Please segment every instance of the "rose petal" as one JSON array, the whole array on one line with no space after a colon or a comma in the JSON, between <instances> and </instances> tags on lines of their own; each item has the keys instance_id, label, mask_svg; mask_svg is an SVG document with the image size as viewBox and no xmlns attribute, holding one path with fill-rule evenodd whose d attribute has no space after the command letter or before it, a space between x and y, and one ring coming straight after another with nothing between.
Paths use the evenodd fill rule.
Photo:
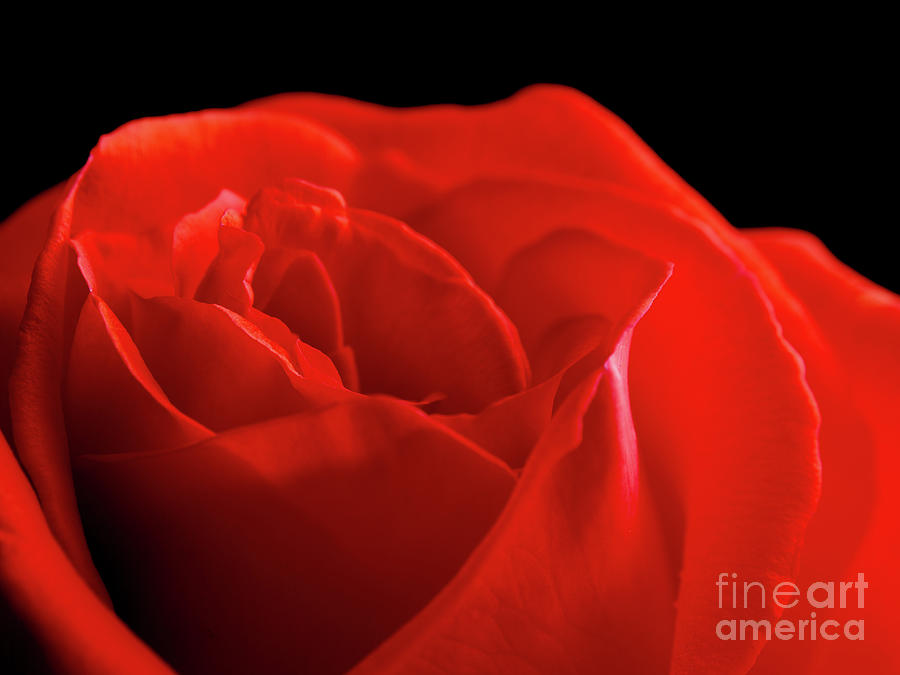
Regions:
<instances>
[{"instance_id":1,"label":"rose petal","mask_svg":"<svg viewBox=\"0 0 900 675\"><path fill-rule=\"evenodd\" d=\"M149 300L133 298L131 320L127 327L151 373L167 396L177 408L210 429L218 431L302 411L311 406L337 400L346 392L332 378L314 377L318 369L301 372L302 365L282 346L265 335L257 326L223 307L177 298L157 298Z\"/></svg>"},{"instance_id":2,"label":"rose petal","mask_svg":"<svg viewBox=\"0 0 900 675\"><path fill-rule=\"evenodd\" d=\"M175 276L176 294L182 297L193 297L209 266L215 258L219 250L218 231L226 212L233 210L239 213L244 211L246 204L245 200L228 190L223 191L211 202L198 211L184 216L174 228L172 247L172 268Z\"/></svg>"},{"instance_id":3,"label":"rose petal","mask_svg":"<svg viewBox=\"0 0 900 675\"><path fill-rule=\"evenodd\" d=\"M265 185L275 184L288 177L296 176L339 188L345 186L356 168L357 160L354 149L335 133L315 123L260 111L206 111L195 113L134 121L103 137L91 154L92 162L81 183L76 200L72 230L74 236L86 229L102 231L141 232L148 230L172 233L176 224L188 213L213 200L226 188L240 195L252 195Z\"/></svg>"},{"instance_id":4,"label":"rose petal","mask_svg":"<svg viewBox=\"0 0 900 675\"><path fill-rule=\"evenodd\" d=\"M501 279L493 296L517 326L537 378L548 377L575 361L575 355L580 356L601 345L606 347L601 362L608 357L623 326L633 323L635 315L643 315L656 293L671 273L671 265L650 258L634 250L619 246L587 230L557 229L535 243L522 248L506 262ZM587 330L571 331L574 323L579 323ZM560 340L561 334L567 334L571 339ZM597 317L605 324L599 327Z\"/></svg>"},{"instance_id":5,"label":"rose petal","mask_svg":"<svg viewBox=\"0 0 900 675\"><path fill-rule=\"evenodd\" d=\"M199 312L245 341L265 357L267 353L283 369L287 364L288 378L276 376L276 380L286 387L291 377L303 373L312 381L325 381L334 386L340 386L340 378L328 357L311 347L300 343L283 324L255 310L256 328L248 323L222 317L219 311L207 312L186 300L158 297L151 302L139 302L132 291L142 276L134 275L127 256L121 258L111 246L110 238L127 240L136 243L149 241L143 234L107 233L88 231L73 241L79 256L79 265L90 287L102 296L105 305L107 296L114 299L115 308L106 310L112 321L118 323L117 315L123 318L128 328L119 325L122 336L119 342L132 340L127 331L138 324L153 333L152 320L145 317L148 308L169 304L173 311L184 313L184 321L192 322L191 312ZM249 313L253 295L249 280L264 246L256 235L229 225L217 225L215 232L220 243L197 288L198 301L214 303L238 313ZM242 357L237 343L226 347L215 343L214 334L197 337L198 343L205 345L205 359L195 359L196 345L190 344L194 338L180 339L176 335L166 335L161 342L154 334L142 336L140 349L154 355L155 368L167 372L166 386L174 388L198 404L202 397L183 393L181 385L188 377L209 378L208 373L197 365L231 349L231 358L237 364ZM152 382L140 397L145 400L165 400L166 408L173 408L149 373L132 382L139 386ZM231 385L220 389L211 387L209 400L199 405L215 408L228 391L243 391L245 396L255 396L252 390ZM104 396L84 402L90 409L102 409L120 401L108 387ZM259 405L265 405L263 396L252 414L246 409L235 417L232 426L250 421L258 421ZM90 443L99 442L110 451L129 450L129 444L121 445L113 441L114 433L106 442L89 433ZM182 232L186 247L182 253L204 246L197 236ZM86 363L92 362L85 347L72 357ZM261 379L256 384L276 399L282 400L272 387L264 387ZM217 424L227 424L227 412L218 410ZM147 442L156 443L156 431L148 429ZM297 407L281 408L275 407L282 414L296 411ZM126 426L134 422L134 417L126 415L121 418ZM296 403L299 395L295 392L284 399ZM101 380L93 382L90 376L81 381L96 386ZM132 365L119 364L126 371L133 370ZM158 259L167 256L169 251L161 250ZM132 360L141 361L142 356L136 352ZM222 207L221 203L210 208L216 211ZM241 403L232 400L232 410ZM183 368L182 358L187 360L188 366ZM82 399L83 390L76 398ZM259 352L260 345L267 348ZM162 291L172 292L171 287Z\"/></svg>"},{"instance_id":6,"label":"rose petal","mask_svg":"<svg viewBox=\"0 0 900 675\"><path fill-rule=\"evenodd\" d=\"M259 328L268 339L281 346L300 372L304 373L310 380L328 382L336 386L342 386L342 377L335 364L328 355L301 340L280 320L256 309L251 307L247 316L251 323Z\"/></svg>"},{"instance_id":7,"label":"rose petal","mask_svg":"<svg viewBox=\"0 0 900 675\"><path fill-rule=\"evenodd\" d=\"M610 181L665 201L701 218L721 217L654 154L622 120L584 94L568 87L544 84L527 87L506 100L482 106L435 105L408 109L390 108L339 97L316 94L285 94L251 102L244 107L294 115L328 125L355 143L365 158L375 158L376 169L364 171L354 191L347 192L352 202L403 218L408 212L439 192L462 184L480 176L512 176L532 172ZM409 190L409 181L419 188Z\"/></svg>"},{"instance_id":8,"label":"rose petal","mask_svg":"<svg viewBox=\"0 0 900 675\"><path fill-rule=\"evenodd\" d=\"M67 338L67 305L80 309L81 303L68 302L71 295L83 296L76 282L83 282L74 265L71 253L69 233L74 197L86 169L82 169L66 188L66 196L55 212L49 237L37 260L17 344L16 358L10 380L10 406L17 455L39 498L44 515L53 534L80 575L99 597L108 601L103 584L95 570L84 538L72 481L61 397L64 358Z\"/></svg>"},{"instance_id":9,"label":"rose petal","mask_svg":"<svg viewBox=\"0 0 900 675\"><path fill-rule=\"evenodd\" d=\"M120 611L142 636L181 671L341 673L385 639L433 596L459 567L501 510L513 485L512 473L497 460L438 427L410 406L392 400L362 399L229 432L202 444L174 452L124 456L80 457L77 461L79 491L101 565Z\"/></svg>"},{"instance_id":10,"label":"rose petal","mask_svg":"<svg viewBox=\"0 0 900 675\"><path fill-rule=\"evenodd\" d=\"M163 675L173 673L146 645L136 638L108 607L102 603L73 566L49 530L40 505L4 438L0 433L0 595L4 600L0 615L1 622L7 606L37 643L42 661L59 673L110 675L125 672L146 675ZM35 663L24 650L25 644L4 645L4 667L11 672L30 672Z\"/></svg>"},{"instance_id":11,"label":"rose petal","mask_svg":"<svg viewBox=\"0 0 900 675\"><path fill-rule=\"evenodd\" d=\"M508 261L494 296L506 310L520 331L539 385L494 404L478 415L438 416L441 421L493 452L513 467L521 467L550 419L555 401L562 399L580 379L603 366L626 326L631 326L647 309L671 273L671 266L620 246L585 230L561 229L522 249Z\"/></svg>"},{"instance_id":12,"label":"rose petal","mask_svg":"<svg viewBox=\"0 0 900 675\"><path fill-rule=\"evenodd\" d=\"M46 238L54 209L64 197L64 186L60 185L45 192L25 204L0 225L0 433L11 434L11 426L9 408L8 380L12 369L18 331L25 307L33 267Z\"/></svg>"},{"instance_id":13,"label":"rose petal","mask_svg":"<svg viewBox=\"0 0 900 675\"><path fill-rule=\"evenodd\" d=\"M811 366L810 381L823 410L823 505L811 524L800 563L804 581L855 581L861 571L869 585L864 609L855 608L855 597L849 601L848 609L816 610L823 622L832 615L842 623L849 619L865 619L865 641L838 640L824 644L816 641L787 650L776 644L762 653L759 672L784 672L784 668L796 668L796 672L892 672L900 668L891 627L900 592L895 570L900 557L895 518L900 507L895 482L900 470L896 449L900 446L900 429L895 412L900 408L900 299L839 263L816 238L805 232L778 229L748 230L749 238L775 267L779 276L803 309L805 318L819 343L802 343L801 352Z\"/></svg>"},{"instance_id":14,"label":"rose petal","mask_svg":"<svg viewBox=\"0 0 900 675\"><path fill-rule=\"evenodd\" d=\"M93 293L85 303L75 333L69 363L64 400L66 415L66 430L71 450L73 454L153 450L181 447L211 437L212 432L174 407L149 371L132 339L107 304Z\"/></svg>"},{"instance_id":15,"label":"rose petal","mask_svg":"<svg viewBox=\"0 0 900 675\"><path fill-rule=\"evenodd\" d=\"M309 251L297 250L282 250L269 253L262 267L269 278L264 279L257 277L254 281L254 289L258 291L258 305L268 314L279 317L299 336L303 336L304 341L328 353L338 350L344 341L339 297L327 271L318 256Z\"/></svg>"},{"instance_id":16,"label":"rose petal","mask_svg":"<svg viewBox=\"0 0 900 675\"><path fill-rule=\"evenodd\" d=\"M218 251L207 270L195 293L195 297L198 301L221 305L241 315L246 315L253 304L254 295L251 283L256 267L265 248L261 240L254 234L233 226L223 225L218 230Z\"/></svg>"},{"instance_id":17,"label":"rose petal","mask_svg":"<svg viewBox=\"0 0 900 675\"><path fill-rule=\"evenodd\" d=\"M502 460L515 470L521 469L538 440L550 422L560 378L553 378L496 402L476 414L468 413L431 415L434 419L470 439L478 445Z\"/></svg>"},{"instance_id":18,"label":"rose petal","mask_svg":"<svg viewBox=\"0 0 900 675\"><path fill-rule=\"evenodd\" d=\"M157 231L139 233L119 232L106 232L87 230L71 240L71 245L77 256L78 267L89 290L101 297L117 312L125 313L130 294L134 293L147 298L172 295L174 291L173 280L169 263L170 243L166 235Z\"/></svg>"}]
</instances>

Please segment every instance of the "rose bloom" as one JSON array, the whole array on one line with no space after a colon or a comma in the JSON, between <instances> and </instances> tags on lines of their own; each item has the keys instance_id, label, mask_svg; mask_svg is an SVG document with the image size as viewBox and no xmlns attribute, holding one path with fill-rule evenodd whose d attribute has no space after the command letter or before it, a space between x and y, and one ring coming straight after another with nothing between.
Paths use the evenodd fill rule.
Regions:
<instances>
[{"instance_id":1,"label":"rose bloom","mask_svg":"<svg viewBox=\"0 0 900 675\"><path fill-rule=\"evenodd\" d=\"M0 587L5 665L11 673L46 667L61 673L589 673L897 673L895 640L900 386L900 299L842 266L808 233L784 229L736 230L653 154L624 123L584 95L558 86L537 86L495 104L394 109L317 94L284 94L233 109L137 120L102 138L77 176L30 201L0 226L0 369L2 390L0 460ZM763 583L769 599L778 583L855 580L860 571L869 583L864 607L817 609L818 621L865 619L865 640L721 640L715 630L722 618L809 619L810 606L719 607L716 583L722 573Z\"/></svg>"}]
</instances>

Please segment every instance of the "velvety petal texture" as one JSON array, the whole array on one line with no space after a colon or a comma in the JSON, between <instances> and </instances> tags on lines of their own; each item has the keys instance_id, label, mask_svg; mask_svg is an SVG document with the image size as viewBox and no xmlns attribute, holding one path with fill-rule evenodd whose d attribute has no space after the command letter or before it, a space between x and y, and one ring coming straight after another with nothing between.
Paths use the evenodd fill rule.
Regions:
<instances>
[{"instance_id":1,"label":"velvety petal texture","mask_svg":"<svg viewBox=\"0 0 900 675\"><path fill-rule=\"evenodd\" d=\"M111 675L122 672L123 665L129 672L144 675L167 675L173 672L161 659L133 634L87 584L49 530L41 506L4 437L0 435L0 574L0 590L5 601L0 607L0 626L3 630L5 666L19 668L22 644L33 640L40 655L30 662L31 667L81 675ZM27 638L14 634L11 616L27 631ZM16 638L22 642L15 645L6 643L7 638Z\"/></svg>"},{"instance_id":2,"label":"velvety petal texture","mask_svg":"<svg viewBox=\"0 0 900 675\"><path fill-rule=\"evenodd\" d=\"M499 461L428 420L423 414L400 402L373 398L325 407L219 435L215 439L176 451L81 456L76 470L93 547L122 616L182 672L343 672L384 640L443 587L497 517L515 481L512 472Z\"/></svg>"},{"instance_id":3,"label":"velvety petal texture","mask_svg":"<svg viewBox=\"0 0 900 675\"><path fill-rule=\"evenodd\" d=\"M37 197L0 226L0 656L17 672L42 667L58 673L572 673L892 673L900 668L890 629L899 592L896 530L900 389L900 300L837 263L814 237L789 230L738 231L656 157L622 121L587 97L564 87L540 85L488 106L393 109L320 94L286 94L222 110L135 121L103 137L73 181ZM721 573L758 582L769 598L780 583L851 580L861 571L869 581L866 640L720 640L719 620L806 620L809 607L722 609L715 595ZM844 608L822 608L819 620L846 620Z\"/></svg>"},{"instance_id":4,"label":"velvety petal texture","mask_svg":"<svg viewBox=\"0 0 900 675\"><path fill-rule=\"evenodd\" d=\"M9 414L9 398L8 383L14 360L18 330L25 308L32 268L46 240L52 214L64 194L64 186L57 186L34 198L18 210L0 226L0 268L3 272L0 287L0 430L11 438L11 424Z\"/></svg>"},{"instance_id":5,"label":"velvety petal texture","mask_svg":"<svg viewBox=\"0 0 900 675\"><path fill-rule=\"evenodd\" d=\"M892 614L900 596L896 567L900 554L896 532L896 515L900 510L895 482L900 468L896 450L900 445L900 425L894 413L900 403L900 298L863 278L836 260L815 237L797 230L766 229L750 231L750 239L774 266L793 300L799 304L809 332L819 341L802 351L818 368L809 378L817 397L828 403L832 416L823 415L823 472L843 479L824 483L822 506L812 522L800 568L808 579L854 579L863 571L872 591L865 599L866 649L858 649L859 643L810 643L805 649L786 653L783 649L760 661L760 672L775 672L787 661L798 672L845 671L859 669L871 672L893 672L900 669L900 659L894 646ZM822 613L839 619L844 612L839 608Z\"/></svg>"}]
</instances>

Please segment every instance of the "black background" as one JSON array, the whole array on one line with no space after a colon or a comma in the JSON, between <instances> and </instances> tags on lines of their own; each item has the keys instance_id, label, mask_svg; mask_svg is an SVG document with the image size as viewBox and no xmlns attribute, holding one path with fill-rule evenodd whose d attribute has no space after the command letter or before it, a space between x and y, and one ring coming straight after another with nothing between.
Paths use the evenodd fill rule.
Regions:
<instances>
[{"instance_id":1,"label":"black background","mask_svg":"<svg viewBox=\"0 0 900 675\"><path fill-rule=\"evenodd\" d=\"M5 177L0 216L4 217L33 194L68 177L80 167L98 136L136 117L234 105L256 97L287 91L319 91L399 106L444 102L481 103L502 98L533 82L555 82L577 87L620 115L671 166L737 226L791 226L813 231L843 261L884 286L900 292L900 279L892 237L897 219L884 206L889 180L879 165L894 152L888 137L887 79L879 56L836 50L765 59L755 56L734 62L713 51L685 61L666 54L641 62L625 49L612 56L580 54L571 57L520 59L509 54L441 65L420 63L420 53L387 62L361 53L347 66L319 54L284 52L269 60L224 59L220 51L147 57L135 62L117 54L102 54L73 68L8 68L3 113Z\"/></svg>"}]
</instances>

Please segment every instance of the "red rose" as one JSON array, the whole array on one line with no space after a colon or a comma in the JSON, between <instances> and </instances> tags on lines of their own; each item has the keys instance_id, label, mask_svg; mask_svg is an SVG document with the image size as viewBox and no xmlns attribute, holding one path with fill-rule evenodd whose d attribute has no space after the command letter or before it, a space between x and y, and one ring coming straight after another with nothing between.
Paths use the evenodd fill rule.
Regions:
<instances>
[{"instance_id":1,"label":"red rose","mask_svg":"<svg viewBox=\"0 0 900 675\"><path fill-rule=\"evenodd\" d=\"M8 602L7 623L36 642L53 668L70 673L221 673L496 673L897 672L892 634L898 553L895 529L900 365L900 300L837 263L810 234L783 230L737 231L673 173L619 119L575 91L543 85L491 106L396 110L320 95L283 95L234 109L136 121L103 138L78 176L25 205L0 228L0 372L11 401L0 422L11 449L0 447L0 592ZM777 627L771 640L728 638L732 627L751 620ZM822 607L830 583L851 600ZM754 602L731 605L746 581ZM783 610L775 596L803 600Z\"/></svg>"}]
</instances>

